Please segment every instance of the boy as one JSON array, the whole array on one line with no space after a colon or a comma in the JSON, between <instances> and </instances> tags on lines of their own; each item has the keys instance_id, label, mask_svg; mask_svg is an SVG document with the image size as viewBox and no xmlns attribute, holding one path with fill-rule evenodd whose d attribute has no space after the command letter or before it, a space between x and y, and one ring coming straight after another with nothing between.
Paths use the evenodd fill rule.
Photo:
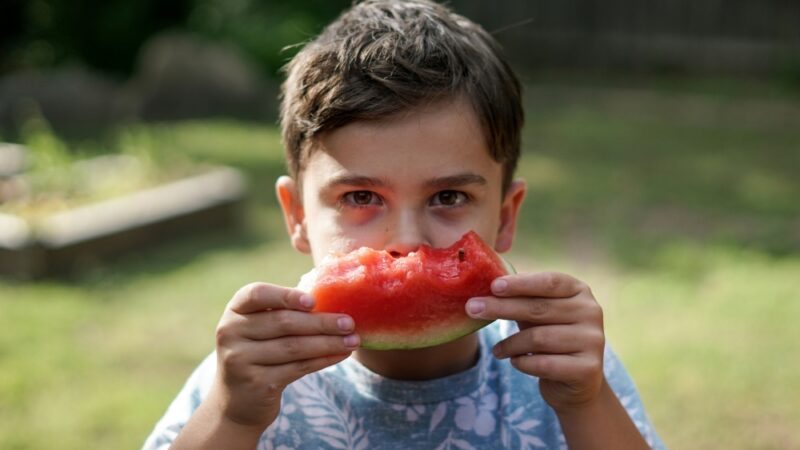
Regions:
<instances>
[{"instance_id":1,"label":"boy","mask_svg":"<svg viewBox=\"0 0 800 450\"><path fill-rule=\"evenodd\" d=\"M350 316L310 312L315 300L301 290L259 282L243 287L230 301L217 328L217 351L199 366L146 443L144 448L200 449L377 449L392 448L435 449L540 448L623 449L661 446L644 413L632 383L613 354L605 346L601 310L587 285L563 273L523 273L494 280L491 296L470 299L465 311L474 318L501 319L483 330L443 345L416 350L380 351L361 349ZM526 185L512 176L519 155L522 114L519 85L493 39L478 26L427 0L406 1L374 0L355 5L291 60L283 90L281 117L290 175L277 181L277 192L293 247L320 262L329 252L343 253L366 245L402 256L425 244L444 248L472 229L499 252L510 249Z\"/></svg>"}]
</instances>

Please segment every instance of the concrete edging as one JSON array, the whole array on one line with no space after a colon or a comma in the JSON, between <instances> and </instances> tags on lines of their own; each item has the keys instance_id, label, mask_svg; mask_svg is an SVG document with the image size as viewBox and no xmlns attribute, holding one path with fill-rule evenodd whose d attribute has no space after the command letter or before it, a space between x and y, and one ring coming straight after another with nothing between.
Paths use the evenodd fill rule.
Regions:
<instances>
[{"instance_id":1,"label":"concrete edging","mask_svg":"<svg viewBox=\"0 0 800 450\"><path fill-rule=\"evenodd\" d=\"M245 193L245 179L236 169L221 167L201 174L117 198L79 207L47 217L34 228L19 217L0 213L0 273L25 278L34 278L72 271L110 257L169 239L195 232L238 226L240 222L240 209Z\"/></svg>"}]
</instances>

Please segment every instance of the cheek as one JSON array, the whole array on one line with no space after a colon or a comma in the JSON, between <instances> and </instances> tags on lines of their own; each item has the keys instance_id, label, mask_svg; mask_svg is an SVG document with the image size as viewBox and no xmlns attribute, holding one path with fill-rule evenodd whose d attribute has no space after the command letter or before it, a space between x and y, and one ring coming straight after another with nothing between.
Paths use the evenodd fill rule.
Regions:
<instances>
[{"instance_id":1,"label":"cheek","mask_svg":"<svg viewBox=\"0 0 800 450\"><path fill-rule=\"evenodd\" d=\"M445 220L440 221L441 227L441 233L449 235L450 242L446 242L444 246L448 246L459 239L468 231L475 231L488 245L493 246L498 234L500 223L500 215L499 208L494 205L482 204L464 214L452 216Z\"/></svg>"},{"instance_id":2,"label":"cheek","mask_svg":"<svg viewBox=\"0 0 800 450\"><path fill-rule=\"evenodd\" d=\"M499 218L495 217L498 214L492 214L488 211L473 211L466 214L448 215L447 217L435 216L428 222L432 224L430 227L430 234L431 244L435 247L448 247L458 240L466 233L470 231L475 231L488 245L493 246L496 239L499 223Z\"/></svg>"},{"instance_id":3,"label":"cheek","mask_svg":"<svg viewBox=\"0 0 800 450\"><path fill-rule=\"evenodd\" d=\"M347 217L332 209L328 209L307 217L307 224L308 236L314 261L318 265L328 254L340 255L364 246L375 248L381 244L382 229L377 222L368 218L369 214L362 214L355 218L351 216Z\"/></svg>"}]
</instances>

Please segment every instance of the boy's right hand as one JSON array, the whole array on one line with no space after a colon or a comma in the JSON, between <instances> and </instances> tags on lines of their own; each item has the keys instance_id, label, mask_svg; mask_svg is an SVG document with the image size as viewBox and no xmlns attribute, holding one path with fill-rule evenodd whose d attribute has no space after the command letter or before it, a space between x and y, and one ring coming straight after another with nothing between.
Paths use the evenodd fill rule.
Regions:
<instances>
[{"instance_id":1,"label":"boy's right hand","mask_svg":"<svg viewBox=\"0 0 800 450\"><path fill-rule=\"evenodd\" d=\"M281 395L287 385L303 376L344 360L359 346L359 337L353 333L354 325L352 318L342 314L310 312L314 305L312 297L300 290L264 283L252 283L239 290L228 304L216 330L217 356L217 376L209 397L214 399L224 418L242 426L264 429L278 417Z\"/></svg>"}]
</instances>

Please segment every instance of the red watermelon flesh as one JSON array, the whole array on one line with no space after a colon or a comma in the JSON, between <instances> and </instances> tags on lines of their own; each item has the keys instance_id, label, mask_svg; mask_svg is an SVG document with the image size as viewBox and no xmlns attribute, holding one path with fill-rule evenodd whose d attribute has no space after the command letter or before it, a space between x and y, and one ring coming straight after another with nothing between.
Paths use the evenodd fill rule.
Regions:
<instances>
[{"instance_id":1,"label":"red watermelon flesh","mask_svg":"<svg viewBox=\"0 0 800 450\"><path fill-rule=\"evenodd\" d=\"M423 245L417 251L401 257L394 257L387 252L363 247L341 257L327 260L312 272L313 278L311 292L316 301L315 311L345 313L353 317L363 347L374 349L410 349L438 345L461 337L487 325L489 321L470 318L465 311L465 303L471 297L489 295L491 282L496 278L510 272L506 263L471 230L450 247L438 249Z\"/></svg>"}]
</instances>

